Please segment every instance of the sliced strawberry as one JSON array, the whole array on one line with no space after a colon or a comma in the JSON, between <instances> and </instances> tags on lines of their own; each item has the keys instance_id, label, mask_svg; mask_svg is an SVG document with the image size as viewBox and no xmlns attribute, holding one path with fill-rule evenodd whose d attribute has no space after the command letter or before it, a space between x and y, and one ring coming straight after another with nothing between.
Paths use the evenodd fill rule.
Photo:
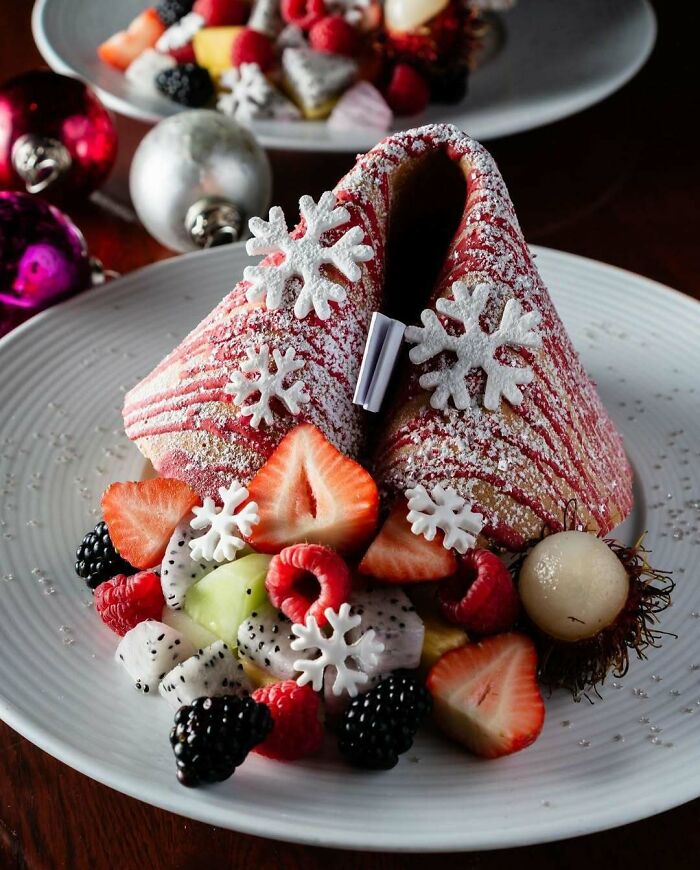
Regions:
<instances>
[{"instance_id":1,"label":"sliced strawberry","mask_svg":"<svg viewBox=\"0 0 700 870\"><path fill-rule=\"evenodd\" d=\"M253 548L264 553L276 553L290 544L307 542L323 544L344 553L355 551L363 546L376 527L378 508L378 489L369 473L357 463L341 454L313 424L301 424L287 434L249 485L249 498L258 504L260 520L248 540Z\"/></svg>"},{"instance_id":2,"label":"sliced strawberry","mask_svg":"<svg viewBox=\"0 0 700 870\"><path fill-rule=\"evenodd\" d=\"M533 641L523 634L510 633L493 636L476 644L468 644L445 654L432 668L428 677L427 686L434 700L433 712L436 723L447 735L467 746L473 753L486 758L493 758L519 751L533 743L542 730L545 713L544 703L536 680L537 658Z\"/></svg>"},{"instance_id":3,"label":"sliced strawberry","mask_svg":"<svg viewBox=\"0 0 700 870\"><path fill-rule=\"evenodd\" d=\"M457 570L457 564L453 551L443 548L441 532L433 541L428 541L421 535L414 535L407 520L408 507L405 499L400 499L394 506L378 535L368 549L359 565L360 572L380 580L400 582L409 582L440 579L451 575Z\"/></svg>"},{"instance_id":4,"label":"sliced strawberry","mask_svg":"<svg viewBox=\"0 0 700 870\"><path fill-rule=\"evenodd\" d=\"M117 32L98 47L97 52L101 60L117 69L124 70L145 50L153 47L166 28L154 8L147 8L132 21L126 30Z\"/></svg>"},{"instance_id":5,"label":"sliced strawberry","mask_svg":"<svg viewBox=\"0 0 700 870\"><path fill-rule=\"evenodd\" d=\"M132 565L138 568L151 568L161 563L169 540L180 520L200 501L199 496L181 481L164 478L156 478L138 482L112 483L102 496L102 511L113 543L120 555Z\"/></svg>"},{"instance_id":6,"label":"sliced strawberry","mask_svg":"<svg viewBox=\"0 0 700 870\"><path fill-rule=\"evenodd\" d=\"M460 558L457 572L440 585L438 592L439 607L443 616L451 622L464 627L469 631L482 635L499 633L511 629L515 623L519 612L519 598L511 574L499 557L486 549L475 548L469 550Z\"/></svg>"}]
</instances>

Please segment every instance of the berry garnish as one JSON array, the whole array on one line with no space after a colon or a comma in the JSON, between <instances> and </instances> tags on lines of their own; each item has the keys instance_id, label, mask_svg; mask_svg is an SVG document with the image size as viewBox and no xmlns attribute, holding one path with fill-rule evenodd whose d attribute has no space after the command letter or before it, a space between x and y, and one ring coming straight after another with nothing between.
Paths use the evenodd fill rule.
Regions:
<instances>
[{"instance_id":1,"label":"berry garnish","mask_svg":"<svg viewBox=\"0 0 700 870\"><path fill-rule=\"evenodd\" d=\"M271 560L265 584L271 603L282 611L292 622L303 623L310 617L314 617L320 627L327 625L326 608L337 610L348 598L351 587L351 579L348 567L339 555L326 547L315 544L297 544L284 549Z\"/></svg>"},{"instance_id":2,"label":"berry garnish","mask_svg":"<svg viewBox=\"0 0 700 870\"><path fill-rule=\"evenodd\" d=\"M320 749L324 738L324 730L320 715L320 698L309 685L300 686L292 679L257 688L252 696L254 700L267 706L270 711L275 726L266 739L255 748L255 752L268 757L280 760L295 760L315 753Z\"/></svg>"},{"instance_id":3,"label":"berry garnish","mask_svg":"<svg viewBox=\"0 0 700 870\"><path fill-rule=\"evenodd\" d=\"M353 699L343 717L340 725L338 746L341 753L355 766L370 769L391 769L398 763L398 756L410 749L415 735L422 721L430 712L432 703L430 695L412 674L398 672L388 677L371 690Z\"/></svg>"},{"instance_id":4,"label":"berry garnish","mask_svg":"<svg viewBox=\"0 0 700 870\"><path fill-rule=\"evenodd\" d=\"M168 27L174 24L191 11L193 6L193 0L162 0L155 7L157 13L161 21Z\"/></svg>"},{"instance_id":5,"label":"berry garnish","mask_svg":"<svg viewBox=\"0 0 700 870\"><path fill-rule=\"evenodd\" d=\"M255 746L264 740L272 728L273 720L268 708L250 698L227 695L213 698L198 698L190 705L181 707L175 715L170 741L176 759L177 777L181 784L192 787L205 783L218 782L230 777Z\"/></svg>"},{"instance_id":6,"label":"berry garnish","mask_svg":"<svg viewBox=\"0 0 700 870\"><path fill-rule=\"evenodd\" d=\"M132 568L118 553L110 537L105 521L100 521L91 532L86 534L76 552L75 572L80 578L84 579L89 587L94 589L101 583L118 574L131 572Z\"/></svg>"},{"instance_id":7,"label":"berry garnish","mask_svg":"<svg viewBox=\"0 0 700 870\"><path fill-rule=\"evenodd\" d=\"M394 68L390 81L385 92L385 96L389 105L396 115L412 115L421 112L427 107L430 97L429 89L423 77L409 64L398 63Z\"/></svg>"},{"instance_id":8,"label":"berry garnish","mask_svg":"<svg viewBox=\"0 0 700 870\"><path fill-rule=\"evenodd\" d=\"M251 28L244 28L234 39L231 50L231 62L233 66L237 67L245 63L253 63L258 65L262 71L268 70L273 64L275 57L273 44L269 37L262 33Z\"/></svg>"},{"instance_id":9,"label":"berry garnish","mask_svg":"<svg viewBox=\"0 0 700 870\"><path fill-rule=\"evenodd\" d=\"M434 720L447 735L462 743L479 756L493 758L512 753L527 747L538 737L543 727L545 708L536 678L537 658L533 641L523 634L509 633L490 637L476 644L468 644L445 654L430 671L426 685L434 700Z\"/></svg>"},{"instance_id":10,"label":"berry garnish","mask_svg":"<svg viewBox=\"0 0 700 870\"><path fill-rule=\"evenodd\" d=\"M100 584L95 591L94 606L103 622L116 633L121 636L146 619L160 619L164 604L164 600L159 576L153 572L143 571L131 576L120 574Z\"/></svg>"},{"instance_id":11,"label":"berry garnish","mask_svg":"<svg viewBox=\"0 0 700 870\"><path fill-rule=\"evenodd\" d=\"M125 70L143 51L154 46L166 28L154 8L148 8L138 15L129 25L127 29L114 34L98 47L97 53L102 61L120 70Z\"/></svg>"},{"instance_id":12,"label":"berry garnish","mask_svg":"<svg viewBox=\"0 0 700 870\"><path fill-rule=\"evenodd\" d=\"M347 22L342 15L333 15L322 18L311 27L309 34L310 47L319 52L344 55L353 57L357 54L358 46L357 32L353 26Z\"/></svg>"},{"instance_id":13,"label":"berry garnish","mask_svg":"<svg viewBox=\"0 0 700 870\"><path fill-rule=\"evenodd\" d=\"M233 26L244 24L250 12L250 4L244 0L195 0L192 11L202 16L206 27Z\"/></svg>"},{"instance_id":14,"label":"berry garnish","mask_svg":"<svg viewBox=\"0 0 700 870\"><path fill-rule=\"evenodd\" d=\"M175 60L178 65L191 64L196 64L196 58L193 41L182 46L170 49L168 53Z\"/></svg>"},{"instance_id":15,"label":"berry garnish","mask_svg":"<svg viewBox=\"0 0 700 870\"><path fill-rule=\"evenodd\" d=\"M512 628L517 618L519 609L519 599L511 574L497 555L485 549L471 549L460 558L457 573L439 585L438 598L441 613L448 620L478 634L495 634Z\"/></svg>"},{"instance_id":16,"label":"berry garnish","mask_svg":"<svg viewBox=\"0 0 700 870\"><path fill-rule=\"evenodd\" d=\"M330 546L342 553L354 552L363 546L376 528L378 505L377 487L369 473L354 461L346 457L330 444L319 430L311 424L300 424L287 434L249 485L249 498L258 504L260 520L253 530L248 542L259 552L276 553L286 546L305 541Z\"/></svg>"},{"instance_id":17,"label":"berry garnish","mask_svg":"<svg viewBox=\"0 0 700 870\"><path fill-rule=\"evenodd\" d=\"M442 68L433 69L429 82L431 101L444 104L453 104L461 102L467 94L469 70L465 64L453 64Z\"/></svg>"},{"instance_id":18,"label":"berry garnish","mask_svg":"<svg viewBox=\"0 0 700 870\"><path fill-rule=\"evenodd\" d=\"M326 8L323 0L282 0L281 5L281 14L286 23L295 25L307 31L318 21L326 15Z\"/></svg>"},{"instance_id":19,"label":"berry garnish","mask_svg":"<svg viewBox=\"0 0 700 870\"><path fill-rule=\"evenodd\" d=\"M137 568L153 568L162 561L168 542L179 522L199 501L199 497L182 481L164 478L156 478L136 483L115 483L109 486L102 497L102 509L112 542L122 557Z\"/></svg>"},{"instance_id":20,"label":"berry garnish","mask_svg":"<svg viewBox=\"0 0 700 870\"><path fill-rule=\"evenodd\" d=\"M156 78L156 86L164 94L174 101L186 106L195 107L203 106L210 100L214 93L214 88L208 71L194 63L185 63L170 69L163 70Z\"/></svg>"},{"instance_id":21,"label":"berry garnish","mask_svg":"<svg viewBox=\"0 0 700 870\"><path fill-rule=\"evenodd\" d=\"M442 544L442 532L432 541L428 541L421 535L413 534L407 519L408 509L406 500L402 498L396 503L376 538L372 543L359 564L359 569L362 574L386 581L409 582L440 579L452 575L458 566L453 552L444 548Z\"/></svg>"}]
</instances>

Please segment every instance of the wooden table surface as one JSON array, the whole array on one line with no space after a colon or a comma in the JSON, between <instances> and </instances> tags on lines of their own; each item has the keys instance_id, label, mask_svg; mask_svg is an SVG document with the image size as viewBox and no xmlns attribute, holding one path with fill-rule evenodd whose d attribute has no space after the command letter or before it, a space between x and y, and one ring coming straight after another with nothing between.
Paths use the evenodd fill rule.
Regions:
<instances>
[{"instance_id":1,"label":"wooden table surface","mask_svg":"<svg viewBox=\"0 0 700 870\"><path fill-rule=\"evenodd\" d=\"M605 102L574 117L542 129L489 143L511 191L527 240L605 261L665 283L700 298L700 266L698 255L700 164L697 135L690 131L697 124L697 20L691 21L691 4L657 3L659 40L651 60L634 81ZM442 865L463 868L569 868L612 867L618 865L669 868L698 867L700 800L651 819L598 835L518 850L431 857L349 853L275 843L192 822L125 797L64 766L0 723L0 868L29 868L187 870L204 867L295 868L416 868ZM121 219L91 202L70 211L97 257L123 272L171 255L135 224ZM350 155L315 156L273 152L274 199L292 214L299 196L328 190L353 163ZM0 80L41 64L29 30L31 0L0 0Z\"/></svg>"}]
</instances>

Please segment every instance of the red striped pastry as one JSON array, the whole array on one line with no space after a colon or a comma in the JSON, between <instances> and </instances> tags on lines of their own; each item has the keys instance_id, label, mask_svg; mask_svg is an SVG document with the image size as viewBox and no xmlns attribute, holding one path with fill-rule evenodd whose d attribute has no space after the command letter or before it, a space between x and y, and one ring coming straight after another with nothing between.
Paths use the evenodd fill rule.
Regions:
<instances>
[{"instance_id":1,"label":"red striped pastry","mask_svg":"<svg viewBox=\"0 0 700 870\"><path fill-rule=\"evenodd\" d=\"M371 245L374 258L355 264L359 279L353 282L332 264L321 271L346 293L346 300L329 303L325 321L312 311L300 319L292 311L302 295L298 279L287 283L282 301L273 292L285 283L272 274L282 255L274 255L251 277L268 297L250 303L251 283L243 281L149 377L127 395L124 412L127 432L160 473L184 479L203 494L212 495L234 475L245 482L259 469L286 431L304 420L316 424L343 453L361 456L368 428L380 426L371 453L376 478L390 497L418 484L451 486L485 517L484 533L495 542L515 549L540 532L544 523L560 528L566 503L575 498L580 520L603 535L624 518L631 506L631 475L620 439L582 367L533 264L506 189L490 155L476 142L451 126L432 126L391 136L363 157L336 188L337 199L348 211L348 220L321 237L330 246L355 226L353 241ZM459 357L452 351L427 356L420 365L404 360L400 385L389 410L370 421L351 402L371 313L377 309L419 327L424 309L435 310L438 299L477 314L481 358L490 347L489 379L481 366L465 367L461 389L455 376L445 398L444 373ZM278 398L271 399L269 423L262 418L254 429L249 408L235 402L235 385L252 376L244 371L248 352L258 353L264 345L305 365L290 372L286 387L298 382L296 415ZM460 336L464 323L440 314L447 336ZM523 343L499 347L492 335L500 328L503 336ZM502 365L528 367L528 376L516 379ZM414 357L421 343L414 329ZM304 236L304 223L292 235Z\"/></svg>"}]
</instances>

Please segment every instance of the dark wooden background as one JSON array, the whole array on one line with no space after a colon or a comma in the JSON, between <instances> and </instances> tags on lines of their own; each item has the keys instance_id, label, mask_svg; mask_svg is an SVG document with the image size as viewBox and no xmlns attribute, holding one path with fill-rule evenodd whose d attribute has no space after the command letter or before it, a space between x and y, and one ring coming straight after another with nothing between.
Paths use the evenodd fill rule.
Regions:
<instances>
[{"instance_id":1,"label":"dark wooden background","mask_svg":"<svg viewBox=\"0 0 700 870\"><path fill-rule=\"evenodd\" d=\"M636 79L607 101L572 118L536 131L489 143L508 184L528 241L610 262L658 280L698 298L700 294L700 147L697 136L700 28L694 4L658 1L659 39L652 58ZM485 870L516 866L525 870L589 870L593 867L697 868L700 862L700 800L654 818L608 832L559 843L515 850L434 857L348 853L275 843L192 822L140 803L94 782L54 760L0 722L0 869L132 870L193 870L204 867L293 868L380 868L384 870L444 866ZM91 203L70 211L84 232L93 253L122 273L170 255L140 228ZM273 153L274 199L293 215L299 195L328 190L353 163L350 155L315 156ZM31 0L0 0L0 80L41 64L29 30Z\"/></svg>"}]
</instances>

